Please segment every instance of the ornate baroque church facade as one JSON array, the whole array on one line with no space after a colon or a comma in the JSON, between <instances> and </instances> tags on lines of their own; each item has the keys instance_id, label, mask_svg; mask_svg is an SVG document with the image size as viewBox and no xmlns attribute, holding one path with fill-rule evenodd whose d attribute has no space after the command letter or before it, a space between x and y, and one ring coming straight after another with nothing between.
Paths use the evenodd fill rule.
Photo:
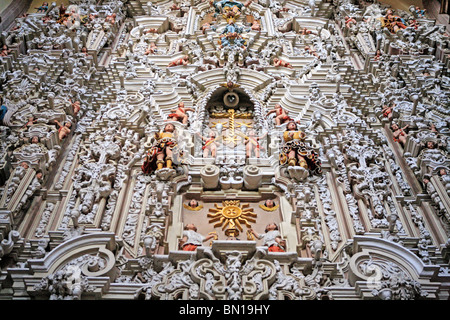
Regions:
<instances>
[{"instance_id":1,"label":"ornate baroque church facade","mask_svg":"<svg viewBox=\"0 0 450 320\"><path fill-rule=\"evenodd\" d=\"M354 3L348 0L285 0L213 1L70 0L67 7L49 3L15 19L13 26L1 34L0 78L2 99L0 181L0 299L303 300L428 299L447 300L450 294L449 183L450 62L449 33L417 7L397 11L379 3Z\"/></svg>"}]
</instances>

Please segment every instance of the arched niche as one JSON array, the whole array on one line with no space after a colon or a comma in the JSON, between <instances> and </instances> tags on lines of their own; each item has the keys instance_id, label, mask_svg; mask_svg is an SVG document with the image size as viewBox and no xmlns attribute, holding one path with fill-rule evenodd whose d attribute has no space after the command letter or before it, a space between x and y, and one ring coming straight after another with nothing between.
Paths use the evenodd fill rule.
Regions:
<instances>
[{"instance_id":1,"label":"arched niche","mask_svg":"<svg viewBox=\"0 0 450 320\"><path fill-rule=\"evenodd\" d=\"M258 158L262 156L262 152L267 152L267 140L262 131L259 124L261 115L255 103L255 99L250 96L248 90L237 85L229 83L220 85L213 91L204 107L204 115L200 132L196 135L195 142L195 157L213 159L207 163L212 163L232 157L237 163L244 164L247 158L253 157ZM250 140L255 142L249 146ZM246 150L252 148L252 151ZM258 150L254 149L258 146Z\"/></svg>"}]
</instances>

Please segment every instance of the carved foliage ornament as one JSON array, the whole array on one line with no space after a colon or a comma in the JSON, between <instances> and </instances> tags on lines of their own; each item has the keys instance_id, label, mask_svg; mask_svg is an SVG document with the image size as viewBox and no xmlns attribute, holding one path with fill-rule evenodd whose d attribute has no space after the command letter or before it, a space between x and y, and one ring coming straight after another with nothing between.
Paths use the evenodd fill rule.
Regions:
<instances>
[{"instance_id":1,"label":"carved foliage ornament","mask_svg":"<svg viewBox=\"0 0 450 320\"><path fill-rule=\"evenodd\" d=\"M425 297L429 294L422 289L420 284L393 262L374 259L370 256L369 260L362 261L358 266L365 275L369 276L368 281L369 285L373 286L372 294L384 300L414 300L421 297Z\"/></svg>"},{"instance_id":2,"label":"carved foliage ornament","mask_svg":"<svg viewBox=\"0 0 450 320\"><path fill-rule=\"evenodd\" d=\"M246 256L240 251L231 251L224 254L223 259L218 259L210 248L204 248L202 253L204 257L195 261L194 255L190 259L178 262L177 267L170 262L164 262L159 272L155 270L156 261L152 258L143 258L139 261L142 268L142 275L146 283L136 292L135 298L145 294L145 299L158 299L162 300L183 299L196 300L200 299L211 300L215 299L224 300L263 300L267 299L274 300L278 299L305 300L317 299L316 289L310 286L316 282L312 281L306 282L311 276L306 277L300 272L294 268L291 274L286 274L278 261L272 262L264 258L266 254L265 250L258 248L252 256Z\"/></svg>"}]
</instances>

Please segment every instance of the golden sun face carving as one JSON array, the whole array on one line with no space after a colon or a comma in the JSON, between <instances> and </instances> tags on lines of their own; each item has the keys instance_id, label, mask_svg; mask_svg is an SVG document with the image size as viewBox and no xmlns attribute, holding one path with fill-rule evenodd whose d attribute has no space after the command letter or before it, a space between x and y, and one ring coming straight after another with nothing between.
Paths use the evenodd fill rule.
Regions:
<instances>
[{"instance_id":1,"label":"golden sun face carving","mask_svg":"<svg viewBox=\"0 0 450 320\"><path fill-rule=\"evenodd\" d=\"M255 223L257 215L254 213L252 208L249 208L249 204L243 204L241 205L239 200L229 200L222 202L222 206L215 204L215 208L208 209L211 212L206 215L210 218L209 223L216 222L213 227L222 227L222 231L223 229L227 235L237 236L243 229L242 224L245 224L248 228L252 228L250 223Z\"/></svg>"}]
</instances>

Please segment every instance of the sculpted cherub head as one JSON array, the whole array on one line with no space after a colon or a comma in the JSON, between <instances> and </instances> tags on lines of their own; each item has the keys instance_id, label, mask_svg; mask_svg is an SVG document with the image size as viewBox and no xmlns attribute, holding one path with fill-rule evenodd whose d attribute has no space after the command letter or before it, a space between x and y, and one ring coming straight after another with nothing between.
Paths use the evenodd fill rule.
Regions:
<instances>
[{"instance_id":1,"label":"sculpted cherub head","mask_svg":"<svg viewBox=\"0 0 450 320\"><path fill-rule=\"evenodd\" d=\"M175 128L173 124L169 123L167 124L166 124L163 131L166 132L174 132L175 130Z\"/></svg>"},{"instance_id":2,"label":"sculpted cherub head","mask_svg":"<svg viewBox=\"0 0 450 320\"><path fill-rule=\"evenodd\" d=\"M290 131L296 131L298 130L297 125L295 122L296 121L289 121L286 127L287 130Z\"/></svg>"}]
</instances>

